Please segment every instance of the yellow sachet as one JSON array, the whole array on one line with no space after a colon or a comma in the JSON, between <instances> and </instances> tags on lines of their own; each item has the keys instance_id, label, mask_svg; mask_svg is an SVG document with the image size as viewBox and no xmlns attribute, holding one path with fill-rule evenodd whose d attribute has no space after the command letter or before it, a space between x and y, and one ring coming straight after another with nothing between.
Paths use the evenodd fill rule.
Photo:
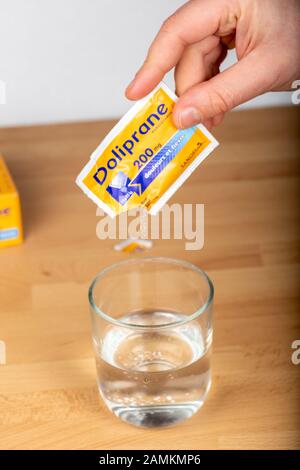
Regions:
<instances>
[{"instance_id":1,"label":"yellow sachet","mask_svg":"<svg viewBox=\"0 0 300 470\"><path fill-rule=\"evenodd\" d=\"M195 169L212 151L219 143L202 124L189 129L177 129L172 120L172 112L177 97L162 81L152 92L133 106L109 133L93 153L89 161L75 181L83 191L101 208L112 217L124 211L140 206L146 208L151 215L155 215L160 209Z\"/></svg>"}]
</instances>

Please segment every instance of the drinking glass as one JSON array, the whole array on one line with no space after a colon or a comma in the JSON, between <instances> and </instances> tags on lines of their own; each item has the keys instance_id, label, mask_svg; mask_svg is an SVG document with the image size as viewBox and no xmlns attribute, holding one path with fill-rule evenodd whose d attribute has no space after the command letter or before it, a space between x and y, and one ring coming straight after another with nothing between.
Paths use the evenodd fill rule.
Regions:
<instances>
[{"instance_id":1,"label":"drinking glass","mask_svg":"<svg viewBox=\"0 0 300 470\"><path fill-rule=\"evenodd\" d=\"M192 416L203 405L211 384L211 369L210 362L212 338L212 310L214 290L213 285L207 274L196 266L184 261L154 257L127 260L108 267L99 273L90 286L89 293L92 321L93 342L95 351L99 392L108 408L121 419L131 424L144 427L160 427L179 423Z\"/></svg>"}]
</instances>

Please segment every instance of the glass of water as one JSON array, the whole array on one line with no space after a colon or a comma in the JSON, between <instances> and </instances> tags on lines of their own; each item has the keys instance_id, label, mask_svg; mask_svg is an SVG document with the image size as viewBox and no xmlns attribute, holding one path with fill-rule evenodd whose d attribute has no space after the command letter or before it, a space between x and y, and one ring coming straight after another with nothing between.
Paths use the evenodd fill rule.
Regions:
<instances>
[{"instance_id":1,"label":"glass of water","mask_svg":"<svg viewBox=\"0 0 300 470\"><path fill-rule=\"evenodd\" d=\"M206 273L188 262L165 258L140 258L129 260L115 264L103 270L93 281L89 290L89 296L92 318L93 341L96 357L98 384L100 394L108 408L121 419L131 424L146 427L160 427L179 423L192 416L203 405L211 384L211 373L210 362L212 338L212 308L214 291L212 283Z\"/></svg>"}]
</instances>

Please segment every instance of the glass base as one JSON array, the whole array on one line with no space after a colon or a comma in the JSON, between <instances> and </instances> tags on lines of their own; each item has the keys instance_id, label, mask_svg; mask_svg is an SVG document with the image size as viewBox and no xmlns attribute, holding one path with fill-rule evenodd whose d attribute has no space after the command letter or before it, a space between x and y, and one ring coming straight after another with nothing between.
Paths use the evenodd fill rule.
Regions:
<instances>
[{"instance_id":1,"label":"glass base","mask_svg":"<svg viewBox=\"0 0 300 470\"><path fill-rule=\"evenodd\" d=\"M149 428L157 428L170 426L179 424L192 417L203 406L210 388L210 382L209 384L205 396L202 396L202 400L178 404L146 406L129 406L117 404L103 397L103 395L100 390L101 397L108 408L113 414L123 421L129 424L140 427Z\"/></svg>"}]
</instances>

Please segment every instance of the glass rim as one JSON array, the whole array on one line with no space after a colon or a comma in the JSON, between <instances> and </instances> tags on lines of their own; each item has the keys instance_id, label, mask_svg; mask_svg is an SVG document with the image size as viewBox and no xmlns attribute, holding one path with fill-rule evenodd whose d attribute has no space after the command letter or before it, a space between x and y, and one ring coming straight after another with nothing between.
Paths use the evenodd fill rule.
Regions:
<instances>
[{"instance_id":1,"label":"glass rim","mask_svg":"<svg viewBox=\"0 0 300 470\"><path fill-rule=\"evenodd\" d=\"M110 265L103 269L95 276L90 285L88 292L89 303L92 310L94 312L108 322L121 327L130 328L137 330L153 330L164 329L176 326L180 326L196 319L206 311L212 303L214 296L214 285L210 278L204 270L189 262L177 259L165 257L140 257L142 258L127 259ZM139 264L143 262L165 263L171 265L175 265L183 267L195 272L205 279L209 289L208 295L202 306L194 312L182 320L180 320L163 324L153 325L143 325L131 323L127 323L121 320L116 319L112 317L99 308L95 303L93 293L95 288L98 283L106 274L123 266L130 265Z\"/></svg>"}]
</instances>

